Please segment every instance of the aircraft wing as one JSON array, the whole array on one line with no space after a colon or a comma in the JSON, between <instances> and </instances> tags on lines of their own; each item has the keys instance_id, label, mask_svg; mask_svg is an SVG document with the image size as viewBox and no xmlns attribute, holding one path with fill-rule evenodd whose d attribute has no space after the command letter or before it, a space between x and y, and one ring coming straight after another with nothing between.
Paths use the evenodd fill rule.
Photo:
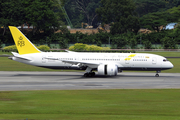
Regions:
<instances>
[{"instance_id":1,"label":"aircraft wing","mask_svg":"<svg viewBox=\"0 0 180 120\"><path fill-rule=\"evenodd\" d=\"M85 66L93 67L93 68L98 66L102 63L96 62L92 62L82 61L78 61L66 60L62 60L62 62L67 63L74 65Z\"/></svg>"},{"instance_id":2,"label":"aircraft wing","mask_svg":"<svg viewBox=\"0 0 180 120\"><path fill-rule=\"evenodd\" d=\"M78 61L66 60L62 60L62 62L67 63L74 65L84 66L88 66L92 68L96 68L101 64L105 64L102 62L96 62L98 61L92 62L82 61ZM121 66L123 65L119 63L114 63L117 65L119 66L117 67L123 67L125 66Z\"/></svg>"}]
</instances>

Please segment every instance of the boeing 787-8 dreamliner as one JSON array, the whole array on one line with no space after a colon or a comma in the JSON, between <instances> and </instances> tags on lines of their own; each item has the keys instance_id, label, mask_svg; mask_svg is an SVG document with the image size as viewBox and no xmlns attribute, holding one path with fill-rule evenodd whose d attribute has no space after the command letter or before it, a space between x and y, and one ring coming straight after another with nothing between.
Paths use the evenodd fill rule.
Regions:
<instances>
[{"instance_id":1,"label":"boeing 787-8 dreamliner","mask_svg":"<svg viewBox=\"0 0 180 120\"><path fill-rule=\"evenodd\" d=\"M18 53L12 52L13 56L11 59L19 62L36 66L41 67L55 69L69 69L84 70L86 71L84 75L85 77L90 76L94 76L96 72L93 72L93 70L97 70L98 74L101 75L116 76L118 72L120 72L123 70L131 70L152 71L156 71L156 75L154 76L158 77L161 70L165 70L173 68L173 64L164 57L157 55L153 54L131 53L98 53L78 52L74 52L70 51L64 52L43 52L36 48L31 42L18 28L11 26L9 26L13 38L18 50Z\"/></svg>"}]
</instances>

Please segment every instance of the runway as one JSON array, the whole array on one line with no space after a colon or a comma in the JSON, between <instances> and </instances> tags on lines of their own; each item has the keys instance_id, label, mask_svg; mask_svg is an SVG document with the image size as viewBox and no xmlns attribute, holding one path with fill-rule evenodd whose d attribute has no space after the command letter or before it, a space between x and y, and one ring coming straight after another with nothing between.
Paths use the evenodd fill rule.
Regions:
<instances>
[{"instance_id":1,"label":"runway","mask_svg":"<svg viewBox=\"0 0 180 120\"><path fill-rule=\"evenodd\" d=\"M180 88L180 74L178 73L160 73L160 77L154 77L155 73L130 72L127 72L119 73L118 76L111 77L109 76L100 76L98 75L94 77L83 77L84 72L7 72L1 71L0 74L0 91L10 91L31 90L72 90L93 89L169 89Z\"/></svg>"}]
</instances>

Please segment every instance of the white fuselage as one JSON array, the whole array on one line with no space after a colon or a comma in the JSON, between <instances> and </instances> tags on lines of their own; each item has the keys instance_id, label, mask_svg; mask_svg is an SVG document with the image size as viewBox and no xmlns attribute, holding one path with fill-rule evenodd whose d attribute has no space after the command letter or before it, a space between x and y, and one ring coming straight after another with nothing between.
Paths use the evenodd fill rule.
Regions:
<instances>
[{"instance_id":1,"label":"white fuselage","mask_svg":"<svg viewBox=\"0 0 180 120\"><path fill-rule=\"evenodd\" d=\"M34 53L32 54L18 55L22 57L30 59L30 61L29 61L15 57L12 58L13 60L27 64L28 64L41 67L56 69L82 69L88 66L89 67L93 69L97 69L100 64L114 64L118 66L118 69L125 70L136 70L159 71L173 68L173 64L170 62L164 57L157 55L152 54L132 53L88 53L83 52L81 53L73 52L44 52L40 53Z\"/></svg>"}]
</instances>

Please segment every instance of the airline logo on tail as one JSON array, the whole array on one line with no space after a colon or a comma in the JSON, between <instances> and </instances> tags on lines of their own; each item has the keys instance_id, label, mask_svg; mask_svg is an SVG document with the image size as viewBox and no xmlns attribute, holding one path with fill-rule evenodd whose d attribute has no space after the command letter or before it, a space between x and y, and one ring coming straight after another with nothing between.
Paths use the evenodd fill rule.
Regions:
<instances>
[{"instance_id":1,"label":"airline logo on tail","mask_svg":"<svg viewBox=\"0 0 180 120\"><path fill-rule=\"evenodd\" d=\"M21 36L19 37L18 46L23 47L21 46L25 46L25 41L23 41L23 37Z\"/></svg>"},{"instance_id":2,"label":"airline logo on tail","mask_svg":"<svg viewBox=\"0 0 180 120\"><path fill-rule=\"evenodd\" d=\"M26 54L37 53L41 53L41 51L36 48L29 40L18 28L11 26L9 26L10 30L12 35L17 48L20 55Z\"/></svg>"}]
</instances>

